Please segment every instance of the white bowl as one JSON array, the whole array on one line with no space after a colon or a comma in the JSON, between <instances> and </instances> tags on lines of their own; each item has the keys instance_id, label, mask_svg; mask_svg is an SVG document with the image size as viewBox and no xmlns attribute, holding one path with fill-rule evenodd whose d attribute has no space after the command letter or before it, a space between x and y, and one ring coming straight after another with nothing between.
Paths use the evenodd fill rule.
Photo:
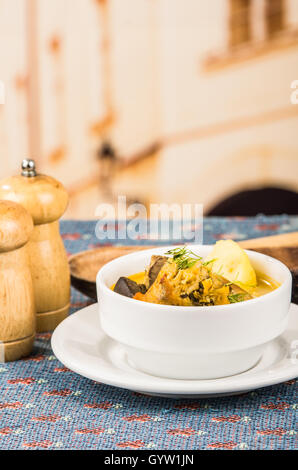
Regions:
<instances>
[{"instance_id":1,"label":"white bowl","mask_svg":"<svg viewBox=\"0 0 298 470\"><path fill-rule=\"evenodd\" d=\"M208 379L224 377L244 372L254 366L260 359L267 343L283 333L287 326L291 295L292 278L289 269L279 261L263 254L246 251L255 269L267 275L282 285L275 290L255 299L229 305L190 307L160 305L131 299L114 292L109 288L122 276L127 276L143 271L148 265L153 254L162 254L174 247L163 247L138 252L120 257L108 263L99 270L97 277L97 290L100 316L102 328L109 337L122 344L126 351L131 364L138 369L153 375L176 379ZM212 250L213 246L191 245L192 251L204 257Z\"/></svg>"}]
</instances>

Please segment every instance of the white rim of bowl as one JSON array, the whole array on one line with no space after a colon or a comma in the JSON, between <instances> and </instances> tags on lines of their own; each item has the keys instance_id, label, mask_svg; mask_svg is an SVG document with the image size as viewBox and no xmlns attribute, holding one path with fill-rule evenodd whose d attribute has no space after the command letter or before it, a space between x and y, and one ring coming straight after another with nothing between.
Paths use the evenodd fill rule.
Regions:
<instances>
[{"instance_id":1,"label":"white rim of bowl","mask_svg":"<svg viewBox=\"0 0 298 470\"><path fill-rule=\"evenodd\" d=\"M248 255L251 254L254 256L271 260L281 268L287 276L284 282L278 287L271 292L242 302L229 304L209 306L200 306L199 310L211 309L215 311L222 308L229 309L239 307L239 304L243 304L249 302L251 305L261 301L265 298L272 297L279 295L282 290L285 290L292 281L292 275L289 269L285 264L273 257L257 252L250 250L244 250ZM178 245L172 245L164 247L152 248L139 252L123 255L105 264L98 272L96 278L96 285L98 282L105 293L112 296L120 296L122 301L131 303L132 302L136 303L143 302L139 300L124 296L115 292L107 285L103 279L105 272L112 264L116 264L119 259L138 257L151 251L158 250L170 250ZM151 306L153 308L172 308L176 310L180 309L184 312L189 312L198 311L198 306L181 306L162 304L147 302L146 304ZM196 246L211 247L214 245L198 245Z\"/></svg>"}]
</instances>

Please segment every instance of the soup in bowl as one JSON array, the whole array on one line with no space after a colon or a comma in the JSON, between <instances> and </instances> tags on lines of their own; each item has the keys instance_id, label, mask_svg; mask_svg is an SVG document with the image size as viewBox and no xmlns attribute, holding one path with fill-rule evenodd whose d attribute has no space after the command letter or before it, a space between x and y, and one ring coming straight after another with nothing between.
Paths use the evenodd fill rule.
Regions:
<instances>
[{"instance_id":1,"label":"soup in bowl","mask_svg":"<svg viewBox=\"0 0 298 470\"><path fill-rule=\"evenodd\" d=\"M175 257L183 247L170 247L141 251L118 258L103 266L97 276L97 287L99 303L99 311L102 327L107 335L122 345L132 366L151 375L176 379L212 379L241 373L253 367L260 359L267 344L286 330L291 294L291 274L287 267L276 259L255 252L240 250L246 254L243 259L234 253L231 261L226 245L222 256L220 249L214 258L214 246L193 245L184 252L185 256ZM164 262L150 272L157 257L162 257ZM121 278L125 279L121 292L117 292Z\"/></svg>"}]
</instances>

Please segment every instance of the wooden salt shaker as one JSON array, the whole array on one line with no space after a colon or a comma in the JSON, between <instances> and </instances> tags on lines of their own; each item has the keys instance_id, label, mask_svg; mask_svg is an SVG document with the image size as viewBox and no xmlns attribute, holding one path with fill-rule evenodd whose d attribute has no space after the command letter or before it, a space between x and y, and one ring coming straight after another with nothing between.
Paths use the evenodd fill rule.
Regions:
<instances>
[{"instance_id":1,"label":"wooden salt shaker","mask_svg":"<svg viewBox=\"0 0 298 470\"><path fill-rule=\"evenodd\" d=\"M20 205L13 202L5 201L0 201L0 362L4 362L13 361L30 354L34 340L36 319L35 316L34 294L29 261L28 245L27 243L33 231L33 222L29 213Z\"/></svg>"},{"instance_id":2,"label":"wooden salt shaker","mask_svg":"<svg viewBox=\"0 0 298 470\"><path fill-rule=\"evenodd\" d=\"M28 244L37 315L37 332L43 332L53 330L68 314L70 302L70 272L66 252L59 231L59 219L65 211L68 203L68 194L61 183L49 176L37 174L35 168L34 160L24 160L22 164L22 174L3 180L0 184L0 198L17 202L23 205L33 217L34 229Z\"/></svg>"}]
</instances>

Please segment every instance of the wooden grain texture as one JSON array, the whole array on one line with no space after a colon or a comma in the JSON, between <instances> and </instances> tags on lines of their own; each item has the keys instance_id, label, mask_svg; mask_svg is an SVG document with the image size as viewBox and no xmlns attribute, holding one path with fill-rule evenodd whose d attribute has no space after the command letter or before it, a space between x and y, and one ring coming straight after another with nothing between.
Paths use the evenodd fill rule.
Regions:
<instances>
[{"instance_id":1,"label":"wooden grain texture","mask_svg":"<svg viewBox=\"0 0 298 470\"><path fill-rule=\"evenodd\" d=\"M43 331L51 331L55 329L57 325L61 322L68 316L70 306L70 302L63 307L63 308L55 310L53 310L49 312L37 313L36 315L37 325L37 329L42 332Z\"/></svg>"},{"instance_id":2,"label":"wooden grain texture","mask_svg":"<svg viewBox=\"0 0 298 470\"><path fill-rule=\"evenodd\" d=\"M24 338L20 340L8 342L1 344L0 342L0 362L8 362L15 361L24 357L29 356L32 350L35 338L35 334L31 335L31 336Z\"/></svg>"},{"instance_id":3,"label":"wooden grain texture","mask_svg":"<svg viewBox=\"0 0 298 470\"><path fill-rule=\"evenodd\" d=\"M67 257L62 240L59 233L59 225L57 221L50 224L36 225L28 245L33 282L35 293L36 309L39 314L62 309L65 305L69 304L70 298L70 275Z\"/></svg>"},{"instance_id":4,"label":"wooden grain texture","mask_svg":"<svg viewBox=\"0 0 298 470\"><path fill-rule=\"evenodd\" d=\"M238 241L239 245L246 249L256 249L264 247L273 249L276 248L278 249L284 247L298 247L298 232L290 232L292 233L281 234L270 236L246 240L239 242Z\"/></svg>"},{"instance_id":5,"label":"wooden grain texture","mask_svg":"<svg viewBox=\"0 0 298 470\"><path fill-rule=\"evenodd\" d=\"M138 247L134 246L112 247L104 247L78 253L70 257L69 261L71 276L71 282L74 287L82 293L97 301L96 286L96 276L99 269L105 264L113 259L123 255L154 247L149 245ZM278 259L286 264L292 272L293 278L293 300L297 301L298 289L297 278L298 280L298 231L293 233L277 235L243 241L239 243L244 249L251 249L268 255Z\"/></svg>"},{"instance_id":6,"label":"wooden grain texture","mask_svg":"<svg viewBox=\"0 0 298 470\"><path fill-rule=\"evenodd\" d=\"M0 198L20 203L33 216L34 228L28 244L28 249L33 283L37 314L37 332L52 331L68 314L70 299L70 272L66 252L59 231L58 219L63 215L68 203L68 196L64 186L52 177L38 174L34 177L14 176L1 181L0 186ZM45 317L41 318L44 313Z\"/></svg>"},{"instance_id":7,"label":"wooden grain texture","mask_svg":"<svg viewBox=\"0 0 298 470\"><path fill-rule=\"evenodd\" d=\"M35 335L35 327L36 323L34 293L29 260L28 240L33 230L33 224L32 219L28 212L21 206L12 202L0 201L0 357L0 361L5 362L18 359L30 353Z\"/></svg>"},{"instance_id":8,"label":"wooden grain texture","mask_svg":"<svg viewBox=\"0 0 298 470\"><path fill-rule=\"evenodd\" d=\"M21 247L27 243L33 230L33 222L29 213L18 204L8 201L0 201L0 252L8 252L12 250L16 250L17 248Z\"/></svg>"},{"instance_id":9,"label":"wooden grain texture","mask_svg":"<svg viewBox=\"0 0 298 470\"><path fill-rule=\"evenodd\" d=\"M61 217L67 208L68 202L68 195L66 190L60 182L49 176L38 174L34 177L27 177L19 175L10 177L2 180L0 184L0 198L6 200L17 202L27 209L33 219L34 225L50 223L55 221Z\"/></svg>"}]
</instances>

